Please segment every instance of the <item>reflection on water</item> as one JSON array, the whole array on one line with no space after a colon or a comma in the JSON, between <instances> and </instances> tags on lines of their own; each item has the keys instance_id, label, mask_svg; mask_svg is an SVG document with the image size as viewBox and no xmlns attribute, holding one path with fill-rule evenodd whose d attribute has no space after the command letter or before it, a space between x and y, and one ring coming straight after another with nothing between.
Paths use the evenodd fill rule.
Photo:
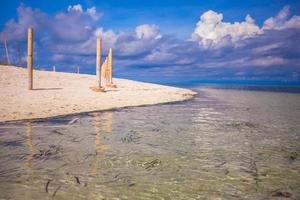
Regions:
<instances>
[{"instance_id":1,"label":"reflection on water","mask_svg":"<svg viewBox=\"0 0 300 200\"><path fill-rule=\"evenodd\" d=\"M38 121L0 124L0 199L281 199L300 199L300 193L300 122L300 95L295 94L232 90L196 88L200 94L193 100L181 103L125 109Z\"/></svg>"},{"instance_id":2,"label":"reflection on water","mask_svg":"<svg viewBox=\"0 0 300 200\"><path fill-rule=\"evenodd\" d=\"M35 152L34 145L33 147L32 134L32 126L31 122L27 122L27 127L26 142L28 149L28 154L26 160L26 166L30 169L32 169L32 164L33 156Z\"/></svg>"},{"instance_id":3,"label":"reflection on water","mask_svg":"<svg viewBox=\"0 0 300 200\"><path fill-rule=\"evenodd\" d=\"M98 153L110 150L111 149L111 145L107 144L103 144L103 142L101 140L101 125L103 122L101 123L101 117L100 113L94 113L94 116L96 136L95 142L96 144L96 152ZM111 115L108 115L107 113L103 113L105 114L105 121L107 133L112 133L112 120Z\"/></svg>"},{"instance_id":4,"label":"reflection on water","mask_svg":"<svg viewBox=\"0 0 300 200\"><path fill-rule=\"evenodd\" d=\"M111 149L111 145L109 144L103 144L103 142L101 140L102 137L101 132L105 133L104 132L102 129L101 125L103 125L103 122L100 115L104 113L93 113L92 115L94 115L95 130L96 134L95 139L95 149L96 155L100 154L103 152L108 151ZM112 133L112 112L105 112L104 114L105 118L105 125L107 133ZM99 168L100 163L99 162L98 155L95 159L94 166L90 174L91 176L95 176L98 175L98 171L102 169Z\"/></svg>"},{"instance_id":5,"label":"reflection on water","mask_svg":"<svg viewBox=\"0 0 300 200\"><path fill-rule=\"evenodd\" d=\"M105 118L106 130L108 133L112 133L112 128L113 116L113 112L105 112L104 114Z\"/></svg>"}]
</instances>

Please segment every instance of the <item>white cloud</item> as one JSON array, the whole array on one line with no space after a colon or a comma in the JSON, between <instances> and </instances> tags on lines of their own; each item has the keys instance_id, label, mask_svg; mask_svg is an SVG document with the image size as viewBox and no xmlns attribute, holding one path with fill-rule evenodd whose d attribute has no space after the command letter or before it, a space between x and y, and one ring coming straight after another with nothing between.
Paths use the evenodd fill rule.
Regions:
<instances>
[{"instance_id":1,"label":"white cloud","mask_svg":"<svg viewBox=\"0 0 300 200\"><path fill-rule=\"evenodd\" d=\"M100 17L104 14L100 13L97 13L96 8L94 7L90 7L92 8L88 8L86 12L87 14L91 16L92 19L96 21L100 19Z\"/></svg>"},{"instance_id":2,"label":"white cloud","mask_svg":"<svg viewBox=\"0 0 300 200\"><path fill-rule=\"evenodd\" d=\"M251 16L249 15L246 16L245 21L241 22L237 22L231 23L223 22L223 14L219 13L209 10L203 14L200 18L200 20L197 24L195 29L192 35L192 40L198 41L199 45L205 48L219 48L231 44L236 45L241 40L248 38L250 38L262 33L261 29L257 26Z\"/></svg>"},{"instance_id":3,"label":"white cloud","mask_svg":"<svg viewBox=\"0 0 300 200\"><path fill-rule=\"evenodd\" d=\"M172 36L162 36L158 25L143 24L125 32L109 30L99 27L92 16L97 13L94 7L84 10L80 4L68 8L68 12L59 12L54 15L48 15L40 10L22 6L18 7L18 18L8 21L0 35L7 36L12 52L15 48L15 42L22 42L26 47L27 26L33 26L36 34L35 42L37 53L44 54L37 57L36 62L53 63L57 64L62 63L69 67L75 63L94 66L96 36L102 35L104 52L107 53L108 48L112 47L116 56L115 62L122 66L136 66L141 65L166 67L173 71L177 65L181 69L186 66L190 75L197 75L197 70L211 67L220 68L265 67L274 66L279 68L284 65L298 67L299 47L299 41L294 39L300 30L279 30L275 27L293 27L298 21L299 16L290 17L286 8L273 18L274 25L262 35L263 29L258 27L248 14L243 22L228 23L223 21L223 14L209 11L202 15L193 35L197 42L179 39ZM226 45L234 45L229 48L221 49ZM241 42L248 38L253 39ZM283 21L278 25L279 20Z\"/></svg>"},{"instance_id":4,"label":"white cloud","mask_svg":"<svg viewBox=\"0 0 300 200\"><path fill-rule=\"evenodd\" d=\"M10 19L5 25L0 35L2 40L3 37L8 40L16 40L21 39L23 40L27 38L27 29L32 26L35 30L35 32L39 30L49 26L48 17L46 14L37 9L33 9L30 7L26 7L22 5L21 6L17 8L18 17L18 21L13 20L15 19Z\"/></svg>"},{"instance_id":5,"label":"white cloud","mask_svg":"<svg viewBox=\"0 0 300 200\"><path fill-rule=\"evenodd\" d=\"M111 30L105 31L104 31L102 27L98 28L94 31L94 36L102 36L103 44L104 48L107 48L114 47L115 44L119 36Z\"/></svg>"},{"instance_id":6,"label":"white cloud","mask_svg":"<svg viewBox=\"0 0 300 200\"><path fill-rule=\"evenodd\" d=\"M135 30L136 35L138 39L159 39L161 38L159 26L152 24L153 25L146 24L142 24L144 25L137 26Z\"/></svg>"},{"instance_id":7,"label":"white cloud","mask_svg":"<svg viewBox=\"0 0 300 200\"><path fill-rule=\"evenodd\" d=\"M205 66L214 68L215 67L223 67L234 66L238 68L239 67L264 67L280 65L286 64L288 62L283 58L278 56L274 56L256 57L258 56L253 57L245 55L243 57L239 58L233 58L229 60L225 59L226 60L220 60L214 61L214 60L210 62L206 62Z\"/></svg>"},{"instance_id":8,"label":"white cloud","mask_svg":"<svg viewBox=\"0 0 300 200\"><path fill-rule=\"evenodd\" d=\"M272 56L266 56L268 57L259 58L255 58L251 60L244 65L248 66L246 65L251 66L267 66L282 65L286 63L285 59L281 58L282 57Z\"/></svg>"},{"instance_id":9,"label":"white cloud","mask_svg":"<svg viewBox=\"0 0 300 200\"><path fill-rule=\"evenodd\" d=\"M270 29L277 30L281 30L291 28L295 28L300 29L300 16L294 16L289 19L288 18L290 15L290 8L289 6L285 6L275 17L271 17L269 18L265 21L262 29L265 30L272 30Z\"/></svg>"},{"instance_id":10,"label":"white cloud","mask_svg":"<svg viewBox=\"0 0 300 200\"><path fill-rule=\"evenodd\" d=\"M61 54L53 54L52 56L52 60L55 61L63 61L65 59L65 55Z\"/></svg>"},{"instance_id":11,"label":"white cloud","mask_svg":"<svg viewBox=\"0 0 300 200\"><path fill-rule=\"evenodd\" d=\"M72 6L70 4L68 7L68 11L71 12L71 11L80 12L82 13L83 11L82 6L79 4L75 5Z\"/></svg>"},{"instance_id":12,"label":"white cloud","mask_svg":"<svg viewBox=\"0 0 300 200\"><path fill-rule=\"evenodd\" d=\"M159 62L174 61L176 59L176 55L175 55L171 53L158 51L155 51L145 57L145 61L150 62L156 63Z\"/></svg>"},{"instance_id":13,"label":"white cloud","mask_svg":"<svg viewBox=\"0 0 300 200\"><path fill-rule=\"evenodd\" d=\"M97 12L95 7L94 6L90 8L86 9L86 11L84 11L81 5L82 4L78 4L76 5L69 5L67 10L69 11L67 12L76 12L87 15L93 19L95 21L99 20L100 18L103 14L104 13L99 13Z\"/></svg>"},{"instance_id":14,"label":"white cloud","mask_svg":"<svg viewBox=\"0 0 300 200\"><path fill-rule=\"evenodd\" d=\"M257 47L252 49L252 52L257 53L261 53L266 52L273 49L280 48L283 44L284 43L281 42L277 43L269 44Z\"/></svg>"},{"instance_id":15,"label":"white cloud","mask_svg":"<svg viewBox=\"0 0 300 200\"><path fill-rule=\"evenodd\" d=\"M103 28L99 28L95 31L95 35L101 35L111 46L115 48L119 55L126 56L134 56L151 52L158 44L161 38L159 26L153 25L144 24L144 25L137 26L134 30L124 31L126 32L120 32L116 33L111 30L104 32Z\"/></svg>"}]
</instances>

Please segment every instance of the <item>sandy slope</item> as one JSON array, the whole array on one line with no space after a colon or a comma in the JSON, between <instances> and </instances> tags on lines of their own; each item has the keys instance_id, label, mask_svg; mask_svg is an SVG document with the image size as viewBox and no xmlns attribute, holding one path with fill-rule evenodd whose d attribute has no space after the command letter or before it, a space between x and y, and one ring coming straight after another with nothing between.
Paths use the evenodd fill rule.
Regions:
<instances>
[{"instance_id":1,"label":"sandy slope","mask_svg":"<svg viewBox=\"0 0 300 200\"><path fill-rule=\"evenodd\" d=\"M0 65L0 122L14 120L27 119L42 118L92 111L102 110L132 106L146 105L184 100L192 98L195 93L190 90L171 87L154 84L145 83L122 79L113 79L117 86L115 89L109 89L104 93L94 92L89 88L96 85L96 77L92 75L87 75L66 73L56 72L34 71L34 90L28 90L27 69L10 66L4 66Z\"/></svg>"}]
</instances>

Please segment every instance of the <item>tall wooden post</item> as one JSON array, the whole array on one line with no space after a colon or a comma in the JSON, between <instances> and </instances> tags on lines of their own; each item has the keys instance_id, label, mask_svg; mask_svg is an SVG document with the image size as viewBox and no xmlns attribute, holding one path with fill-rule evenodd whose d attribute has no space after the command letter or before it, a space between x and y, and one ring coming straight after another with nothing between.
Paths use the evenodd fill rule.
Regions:
<instances>
[{"instance_id":1,"label":"tall wooden post","mask_svg":"<svg viewBox=\"0 0 300 200\"><path fill-rule=\"evenodd\" d=\"M102 46L102 40L101 36L98 36L96 42L96 73L97 83L96 87L90 87L93 91L98 92L105 92L104 88L101 85L101 79L103 67L103 64L101 67L101 62Z\"/></svg>"},{"instance_id":2,"label":"tall wooden post","mask_svg":"<svg viewBox=\"0 0 300 200\"><path fill-rule=\"evenodd\" d=\"M100 35L98 38L97 36L96 49L96 69L97 83L99 88L101 88L101 65L102 43L102 39Z\"/></svg>"},{"instance_id":3,"label":"tall wooden post","mask_svg":"<svg viewBox=\"0 0 300 200\"><path fill-rule=\"evenodd\" d=\"M27 59L27 66L28 70L29 84L28 89L31 90L33 89L33 29L31 26L28 30L28 42Z\"/></svg>"}]
</instances>

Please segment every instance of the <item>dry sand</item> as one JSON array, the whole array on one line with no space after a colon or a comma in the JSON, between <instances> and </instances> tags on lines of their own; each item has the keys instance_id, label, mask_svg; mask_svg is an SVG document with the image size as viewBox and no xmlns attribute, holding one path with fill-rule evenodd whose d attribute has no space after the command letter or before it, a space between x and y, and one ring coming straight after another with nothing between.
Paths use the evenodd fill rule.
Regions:
<instances>
[{"instance_id":1,"label":"dry sand","mask_svg":"<svg viewBox=\"0 0 300 200\"><path fill-rule=\"evenodd\" d=\"M66 73L58 72L40 71L34 70L34 90L28 90L28 86L27 69L17 67L0 65L0 122L25 119L29 119L44 118L72 114L86 112L96 111L133 106L150 105L154 104L172 102L186 100L192 98L195 93L191 90L140 82L115 78L114 81L118 88L107 88L105 93L91 91L90 87L96 85L96 76L92 75Z\"/></svg>"}]
</instances>

